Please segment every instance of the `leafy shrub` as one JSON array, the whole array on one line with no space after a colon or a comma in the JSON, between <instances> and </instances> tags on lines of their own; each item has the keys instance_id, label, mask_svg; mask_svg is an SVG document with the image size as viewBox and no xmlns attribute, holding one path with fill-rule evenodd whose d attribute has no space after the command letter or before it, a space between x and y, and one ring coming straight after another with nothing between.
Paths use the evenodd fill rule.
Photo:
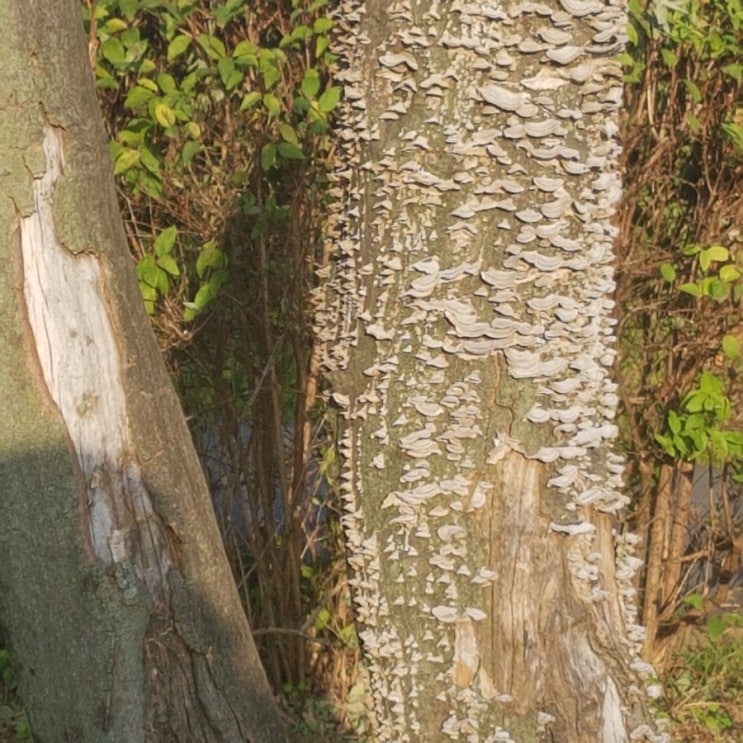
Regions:
<instances>
[{"instance_id":1,"label":"leafy shrub","mask_svg":"<svg viewBox=\"0 0 743 743\"><path fill-rule=\"evenodd\" d=\"M330 19L320 14L326 0L304 5L298 1L284 14L269 1L262 6L234 0L218 3L187 0L88 0L85 12L91 50L95 52L95 74L111 139L111 150L127 213L130 244L138 259L137 272L147 311L155 316L169 346L188 338L188 324L213 303L228 279L231 258L223 248L225 226L239 205L265 213L281 208L282 171L292 170L296 163L320 158L327 147L328 118L340 96L328 78Z\"/></svg>"}]
</instances>

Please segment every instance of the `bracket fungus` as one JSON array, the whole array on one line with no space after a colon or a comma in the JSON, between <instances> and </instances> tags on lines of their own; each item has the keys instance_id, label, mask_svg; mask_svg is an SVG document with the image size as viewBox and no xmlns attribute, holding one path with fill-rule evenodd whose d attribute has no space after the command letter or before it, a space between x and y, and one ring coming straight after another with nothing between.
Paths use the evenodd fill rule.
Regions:
<instances>
[{"instance_id":1,"label":"bracket fungus","mask_svg":"<svg viewBox=\"0 0 743 743\"><path fill-rule=\"evenodd\" d=\"M318 336L324 347L323 366L333 383L332 398L346 419L341 448L344 471L342 485L356 608L369 669L380 740L455 739L474 741L511 741L502 723L534 689L513 671L500 669L500 638L512 637L514 653L530 623L561 624L541 615L540 600L557 589L551 559L561 560L569 577L561 589L580 603L588 624L615 623L599 631L619 644L603 650L635 659L639 646L632 576L637 566L631 538L611 534L611 515L627 502L621 491L621 459L611 452L617 389L610 377L614 343L611 215L620 191L615 121L621 94L621 72L611 58L624 34L625 13L614 0L522 1L499 5L455 0L449 7L392 0L367 23L368 6L358 0L341 0L336 9L337 79L346 93L339 106L338 166L330 177L334 199L326 228L331 267L321 269L322 286L313 295ZM620 708L628 703L596 649L581 641L570 660L603 690L600 702L582 713L632 731ZM435 732L418 702L424 678L437 678L443 715ZM532 677L555 678L536 640L527 648ZM573 699L565 707L533 715L541 731L574 714ZM508 617L499 604L515 575L526 582ZM614 596L600 588L604 578L618 589ZM421 630L410 636L408 616ZM646 740L664 740L652 730Z\"/></svg>"}]
</instances>

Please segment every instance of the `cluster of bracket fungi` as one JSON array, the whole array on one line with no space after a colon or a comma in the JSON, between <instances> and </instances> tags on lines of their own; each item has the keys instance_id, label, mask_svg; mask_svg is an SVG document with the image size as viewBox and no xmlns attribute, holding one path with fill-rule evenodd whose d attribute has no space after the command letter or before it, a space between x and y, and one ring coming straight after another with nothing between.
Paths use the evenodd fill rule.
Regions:
<instances>
[{"instance_id":1,"label":"cluster of bracket fungi","mask_svg":"<svg viewBox=\"0 0 743 743\"><path fill-rule=\"evenodd\" d=\"M618 0L515 1L506 3L393 0L380 12L357 0L344 0L336 10L337 81L344 89L339 125L338 163L331 192L335 202L327 230L335 262L319 272L323 282L315 291L316 333L325 346L324 368L335 382L331 397L349 423L342 438L344 523L350 546L355 600L376 703L387 709L378 732L381 740L412 740L419 733L417 672L440 666L441 699L452 710L441 731L450 739L509 742L511 734L497 726L480 731L478 721L488 703L508 700L479 669L473 626L486 618L477 593L493 583L497 566L474 566L466 528L452 515L475 514L493 497L493 484L481 474L513 451L551 467L548 486L563 510L549 527L582 545L571 568L587 602L605 598L591 546L595 526L584 515L591 509L612 514L627 504L622 489L623 460L611 451L617 395L609 374L614 357L612 214L620 193L616 117L622 94L620 68L613 58L624 42L625 14ZM531 402L516 427L492 431L482 395L494 365L500 364L511 385L522 385ZM638 566L632 536L616 536L617 570L631 656L641 640L631 579ZM453 630L402 634L384 618L398 606ZM376 484L362 472L397 473L398 487L372 496ZM362 364L364 389L344 384L342 370ZM547 426L549 445L531 445L532 437L518 433ZM644 726L633 731L634 739L662 740ZM483 461L474 456L487 428L490 432ZM543 711L538 724L548 727L552 716ZM393 590L409 582L416 590ZM641 675L651 670L636 660ZM451 367L463 372L453 381Z\"/></svg>"}]
</instances>

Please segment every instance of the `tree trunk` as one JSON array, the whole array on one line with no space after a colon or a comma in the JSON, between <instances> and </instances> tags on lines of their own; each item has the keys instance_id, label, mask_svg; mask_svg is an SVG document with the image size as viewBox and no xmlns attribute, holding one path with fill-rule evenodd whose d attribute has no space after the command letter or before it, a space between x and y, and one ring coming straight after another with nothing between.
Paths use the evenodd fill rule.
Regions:
<instances>
[{"instance_id":1,"label":"tree trunk","mask_svg":"<svg viewBox=\"0 0 743 743\"><path fill-rule=\"evenodd\" d=\"M71 0L16 2L0 1L2 60L0 136L4 153L0 210L3 240L0 297L3 330L0 336L2 423L0 427L0 625L12 656L36 741L54 742L151 741L282 741L286 737L235 590L190 437L144 312L121 226L105 142L82 31L79 1Z\"/></svg>"},{"instance_id":2,"label":"tree trunk","mask_svg":"<svg viewBox=\"0 0 743 743\"><path fill-rule=\"evenodd\" d=\"M615 139L622 73L614 58L624 38L625 13L621 5L597 2L473 4L378 0L362 4L350 0L338 10L339 78L345 91L334 193L339 200L330 227L337 262L327 285L317 293L319 334L328 343L325 363L345 425L342 440L347 534L358 618L370 675L380 740L552 741L586 743L663 739L651 727L638 670L651 671L637 656L643 632L636 624L633 539L616 535L616 514L628 501L621 493L623 462L612 450L616 394L609 370L614 358L612 241L615 231L609 221L620 192Z\"/></svg>"}]
</instances>

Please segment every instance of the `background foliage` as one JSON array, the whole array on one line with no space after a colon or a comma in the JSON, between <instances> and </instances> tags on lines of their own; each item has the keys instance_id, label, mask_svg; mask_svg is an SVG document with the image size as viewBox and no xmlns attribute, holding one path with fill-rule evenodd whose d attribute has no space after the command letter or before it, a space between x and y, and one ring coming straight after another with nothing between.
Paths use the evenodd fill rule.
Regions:
<instances>
[{"instance_id":1,"label":"background foliage","mask_svg":"<svg viewBox=\"0 0 743 743\"><path fill-rule=\"evenodd\" d=\"M325 740L365 734L364 690L358 679L358 648L346 583L342 546L328 475L332 474L333 442L326 440L317 401L317 371L307 305L315 270L325 263L320 235L330 153L329 123L340 92L332 81L329 36L335 24L325 13L327 0L260 1L248 4L238 0L86 0L84 9L91 58L107 127L128 237L143 296L182 399L206 471L227 550L270 680L283 694L306 739Z\"/></svg>"},{"instance_id":2,"label":"background foliage","mask_svg":"<svg viewBox=\"0 0 743 743\"><path fill-rule=\"evenodd\" d=\"M739 659L721 651L728 637L702 631L689 634L689 626L704 627L709 619L737 616L741 603L743 512L737 480L743 464L741 363L743 272L743 10L740 0L691 0L675 3L647 3L630 0L629 48L621 57L626 73L626 108L622 127L625 149L625 196L621 212L617 294L621 341L619 373L631 488L634 495L633 526L646 536L646 564L641 587L647 636L644 653L664 675L669 693L664 701L669 715L684 724L674 735L683 740L740 740L743 712L737 694L719 692L733 676L720 671L716 685L700 681L704 663ZM678 694L679 672L691 685L693 694ZM689 596L699 605L689 612Z\"/></svg>"}]
</instances>

